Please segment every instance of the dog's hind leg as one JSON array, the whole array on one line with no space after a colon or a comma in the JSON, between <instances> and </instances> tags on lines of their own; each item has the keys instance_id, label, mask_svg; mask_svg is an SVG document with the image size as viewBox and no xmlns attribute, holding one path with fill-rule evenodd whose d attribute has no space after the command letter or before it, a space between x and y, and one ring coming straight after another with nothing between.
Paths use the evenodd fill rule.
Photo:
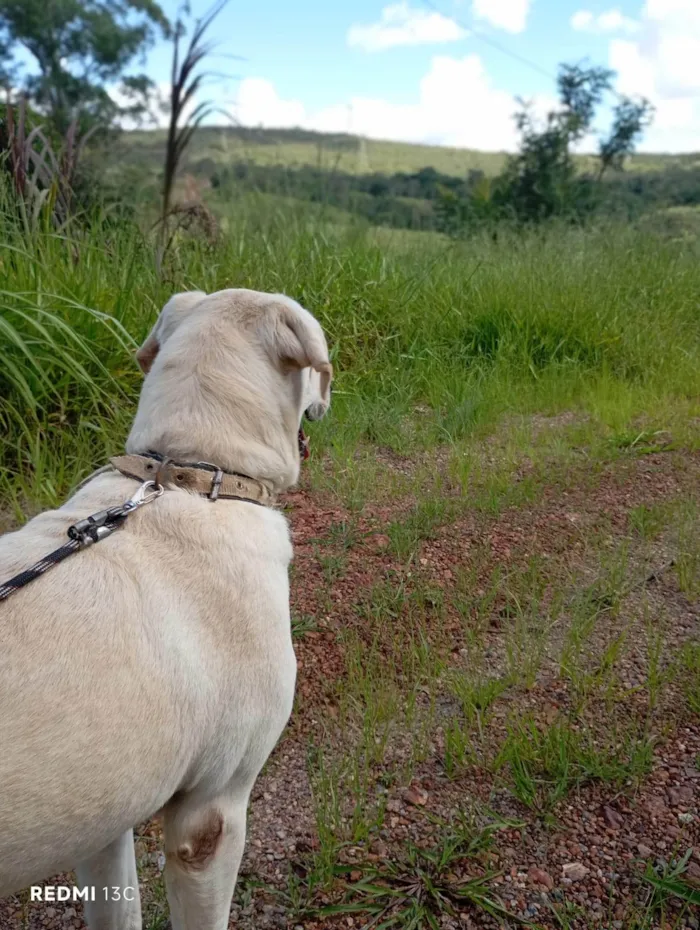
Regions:
<instances>
[{"instance_id":1,"label":"dog's hind leg","mask_svg":"<svg viewBox=\"0 0 700 930\"><path fill-rule=\"evenodd\" d=\"M89 930L142 930L141 909L134 848L133 830L128 830L103 850L76 867L77 886L89 889L88 899L84 906L85 919Z\"/></svg>"},{"instance_id":2,"label":"dog's hind leg","mask_svg":"<svg viewBox=\"0 0 700 930\"><path fill-rule=\"evenodd\" d=\"M230 907L244 846L246 827L246 802L226 796L202 801L186 796L169 804L164 813L164 827L166 858L165 879L171 917L172 930L224 930L228 927Z\"/></svg>"}]
</instances>

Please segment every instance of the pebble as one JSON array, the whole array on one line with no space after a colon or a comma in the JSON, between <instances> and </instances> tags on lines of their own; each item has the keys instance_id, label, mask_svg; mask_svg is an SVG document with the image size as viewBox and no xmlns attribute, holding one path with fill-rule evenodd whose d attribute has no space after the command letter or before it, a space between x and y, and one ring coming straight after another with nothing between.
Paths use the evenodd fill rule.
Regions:
<instances>
[{"instance_id":1,"label":"pebble","mask_svg":"<svg viewBox=\"0 0 700 930\"><path fill-rule=\"evenodd\" d=\"M410 786L404 794L404 797L407 802L415 806L426 806L429 796L428 792L424 789L418 786Z\"/></svg>"},{"instance_id":2,"label":"pebble","mask_svg":"<svg viewBox=\"0 0 700 930\"><path fill-rule=\"evenodd\" d=\"M670 787L667 792L670 804L673 806L682 806L693 802L693 789L689 786L680 786L678 787Z\"/></svg>"},{"instance_id":3,"label":"pebble","mask_svg":"<svg viewBox=\"0 0 700 930\"><path fill-rule=\"evenodd\" d=\"M571 881L580 881L588 875L590 870L581 863L577 862L563 864L562 868L563 876Z\"/></svg>"},{"instance_id":4,"label":"pebble","mask_svg":"<svg viewBox=\"0 0 700 930\"><path fill-rule=\"evenodd\" d=\"M551 891L554 886L554 881L548 872L533 865L528 871L527 876L532 884L542 886Z\"/></svg>"},{"instance_id":5,"label":"pebble","mask_svg":"<svg viewBox=\"0 0 700 930\"><path fill-rule=\"evenodd\" d=\"M653 850L645 844L641 843L637 847L638 852L642 858L650 858L653 854Z\"/></svg>"},{"instance_id":6,"label":"pebble","mask_svg":"<svg viewBox=\"0 0 700 930\"><path fill-rule=\"evenodd\" d=\"M134 845L135 856L138 860L144 858L148 853L148 845L141 839L137 839Z\"/></svg>"},{"instance_id":7,"label":"pebble","mask_svg":"<svg viewBox=\"0 0 700 930\"><path fill-rule=\"evenodd\" d=\"M371 847L371 852L378 856L382 858L387 858L389 851L387 845L381 840L375 840Z\"/></svg>"},{"instance_id":8,"label":"pebble","mask_svg":"<svg viewBox=\"0 0 700 930\"><path fill-rule=\"evenodd\" d=\"M651 797L647 799L646 804L647 809L652 816L659 816L666 812L667 808L663 798L657 796L655 797Z\"/></svg>"},{"instance_id":9,"label":"pebble","mask_svg":"<svg viewBox=\"0 0 700 930\"><path fill-rule=\"evenodd\" d=\"M611 807L607 805L603 809L603 818L608 827L614 830L620 830L624 823L624 819L622 815Z\"/></svg>"}]
</instances>

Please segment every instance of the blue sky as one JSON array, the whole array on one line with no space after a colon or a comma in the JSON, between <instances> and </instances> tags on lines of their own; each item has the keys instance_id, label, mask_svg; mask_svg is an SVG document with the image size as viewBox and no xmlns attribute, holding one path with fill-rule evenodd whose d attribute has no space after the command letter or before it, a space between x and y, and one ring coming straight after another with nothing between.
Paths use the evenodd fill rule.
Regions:
<instances>
[{"instance_id":1,"label":"blue sky","mask_svg":"<svg viewBox=\"0 0 700 930\"><path fill-rule=\"evenodd\" d=\"M551 94L558 62L589 57L602 64L607 62L607 35L571 28L572 16L583 8L602 13L612 4L568 0L482 0L482 7L512 8L510 29L492 24L487 17L477 15L468 0L431 0L430 6L418 0L407 3L366 0L328 2L324 0L263 0L255 5L232 0L217 21L214 34L222 51L243 56L244 62L228 66L243 76L266 78L276 85L285 98L300 98L311 110L331 106L354 96L383 97L398 103L410 103L415 97L419 81L429 69L431 59L439 53L457 57L477 53L497 85L516 93ZM400 19L435 16L435 9L462 25L468 34L453 40L425 42L370 51L349 41L353 29L381 24L383 12L392 8L398 11L403 7L410 14ZM162 79L167 77L168 51L160 48L150 56L150 63ZM631 18L639 13L640 3L626 0L613 6ZM193 0L192 9L195 16L209 8L209 0ZM508 56L507 52L523 57L549 76ZM170 16L176 9L175 2L162 4ZM505 48L505 53L491 47L489 39ZM522 29L519 8L527 11Z\"/></svg>"},{"instance_id":2,"label":"blue sky","mask_svg":"<svg viewBox=\"0 0 700 930\"><path fill-rule=\"evenodd\" d=\"M300 126L323 131L350 131L370 137L510 151L518 143L512 118L518 96L531 100L536 113L545 113L555 102L557 63L584 60L616 69L619 92L649 97L656 109L655 122L639 148L652 151L700 151L700 0L387 0L259 0L255 3L231 0L211 29L221 55L242 55L242 62L218 57L211 65L236 77L216 79L207 93L241 124L274 127ZM163 42L149 52L146 70L163 86L168 81L170 50ZM209 9L210 0L190 0L194 17ZM167 15L175 15L175 0L163 0Z\"/></svg>"}]
</instances>

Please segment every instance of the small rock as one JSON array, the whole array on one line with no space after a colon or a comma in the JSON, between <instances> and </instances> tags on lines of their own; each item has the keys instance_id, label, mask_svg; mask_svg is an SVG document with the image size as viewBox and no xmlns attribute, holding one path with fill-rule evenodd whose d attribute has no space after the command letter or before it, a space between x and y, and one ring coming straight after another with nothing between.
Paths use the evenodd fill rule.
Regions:
<instances>
[{"instance_id":1,"label":"small rock","mask_svg":"<svg viewBox=\"0 0 700 930\"><path fill-rule=\"evenodd\" d=\"M388 848L386 844L380 839L374 841L369 850L376 855L382 858L386 858L388 855Z\"/></svg>"},{"instance_id":2,"label":"small rock","mask_svg":"<svg viewBox=\"0 0 700 930\"><path fill-rule=\"evenodd\" d=\"M658 796L647 798L646 803L646 808L652 816L658 816L663 814L667 809L666 805L662 797Z\"/></svg>"},{"instance_id":3,"label":"small rock","mask_svg":"<svg viewBox=\"0 0 700 930\"><path fill-rule=\"evenodd\" d=\"M146 843L141 839L137 839L134 845L135 856L137 860L143 859L148 853L148 848Z\"/></svg>"},{"instance_id":4,"label":"small rock","mask_svg":"<svg viewBox=\"0 0 700 930\"><path fill-rule=\"evenodd\" d=\"M614 830L619 830L624 824L624 817L617 811L606 804L603 809L603 817L607 826Z\"/></svg>"},{"instance_id":5,"label":"small rock","mask_svg":"<svg viewBox=\"0 0 700 930\"><path fill-rule=\"evenodd\" d=\"M671 805L674 806L686 805L693 802L693 789L689 786L680 786L678 787L670 787L667 792Z\"/></svg>"},{"instance_id":6,"label":"small rock","mask_svg":"<svg viewBox=\"0 0 700 930\"><path fill-rule=\"evenodd\" d=\"M404 797L407 802L415 806L426 806L429 796L426 790L418 786L410 786L404 794Z\"/></svg>"},{"instance_id":7,"label":"small rock","mask_svg":"<svg viewBox=\"0 0 700 930\"><path fill-rule=\"evenodd\" d=\"M646 859L650 858L653 854L653 850L649 847L643 843L639 843L637 847L638 852L641 857Z\"/></svg>"},{"instance_id":8,"label":"small rock","mask_svg":"<svg viewBox=\"0 0 700 930\"><path fill-rule=\"evenodd\" d=\"M690 861L687 866L684 876L686 878L691 882L700 886L700 865L693 861Z\"/></svg>"},{"instance_id":9,"label":"small rock","mask_svg":"<svg viewBox=\"0 0 700 930\"><path fill-rule=\"evenodd\" d=\"M51 919L55 917L57 912L55 908L51 907L49 907L45 909L45 916L49 919Z\"/></svg>"},{"instance_id":10,"label":"small rock","mask_svg":"<svg viewBox=\"0 0 700 930\"><path fill-rule=\"evenodd\" d=\"M574 881L580 881L586 877L590 870L581 863L577 862L563 864L562 870L564 878Z\"/></svg>"},{"instance_id":11,"label":"small rock","mask_svg":"<svg viewBox=\"0 0 700 930\"><path fill-rule=\"evenodd\" d=\"M554 882L551 876L545 871L533 865L528 871L528 878L533 885L540 885L551 891L554 886Z\"/></svg>"},{"instance_id":12,"label":"small rock","mask_svg":"<svg viewBox=\"0 0 700 930\"><path fill-rule=\"evenodd\" d=\"M692 823L695 819L693 814L689 812L678 813L678 818L679 822L685 825Z\"/></svg>"},{"instance_id":13,"label":"small rock","mask_svg":"<svg viewBox=\"0 0 700 930\"><path fill-rule=\"evenodd\" d=\"M351 881L359 881L362 877L362 872L359 870L354 870L350 872L350 877Z\"/></svg>"}]
</instances>

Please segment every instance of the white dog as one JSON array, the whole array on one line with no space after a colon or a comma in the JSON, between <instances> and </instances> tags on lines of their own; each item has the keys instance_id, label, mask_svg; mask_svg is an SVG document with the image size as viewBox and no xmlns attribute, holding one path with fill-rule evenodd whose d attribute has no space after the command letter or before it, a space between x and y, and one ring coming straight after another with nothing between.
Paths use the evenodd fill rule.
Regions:
<instances>
[{"instance_id":1,"label":"white dog","mask_svg":"<svg viewBox=\"0 0 700 930\"><path fill-rule=\"evenodd\" d=\"M318 420L329 408L332 371L323 330L311 314L286 296L228 289L208 296L201 292L178 294L167 303L137 357L146 376L125 457L114 460L116 469L95 474L62 508L39 515L18 531L0 538L0 583L25 569L67 541L66 528L94 513L127 501L148 477L166 488L159 498L133 512L111 536L71 556L0 603L0 897L74 867L79 887L97 887L96 900L85 905L90 930L137 930L142 926L131 828L158 812L163 814L166 859L165 874L173 930L225 930L245 839L247 802L254 782L292 712L296 667L290 631L288 568L292 553L286 518L268 505L299 478L298 437L302 416ZM135 888L134 901L104 901L103 887Z\"/></svg>"}]
</instances>

